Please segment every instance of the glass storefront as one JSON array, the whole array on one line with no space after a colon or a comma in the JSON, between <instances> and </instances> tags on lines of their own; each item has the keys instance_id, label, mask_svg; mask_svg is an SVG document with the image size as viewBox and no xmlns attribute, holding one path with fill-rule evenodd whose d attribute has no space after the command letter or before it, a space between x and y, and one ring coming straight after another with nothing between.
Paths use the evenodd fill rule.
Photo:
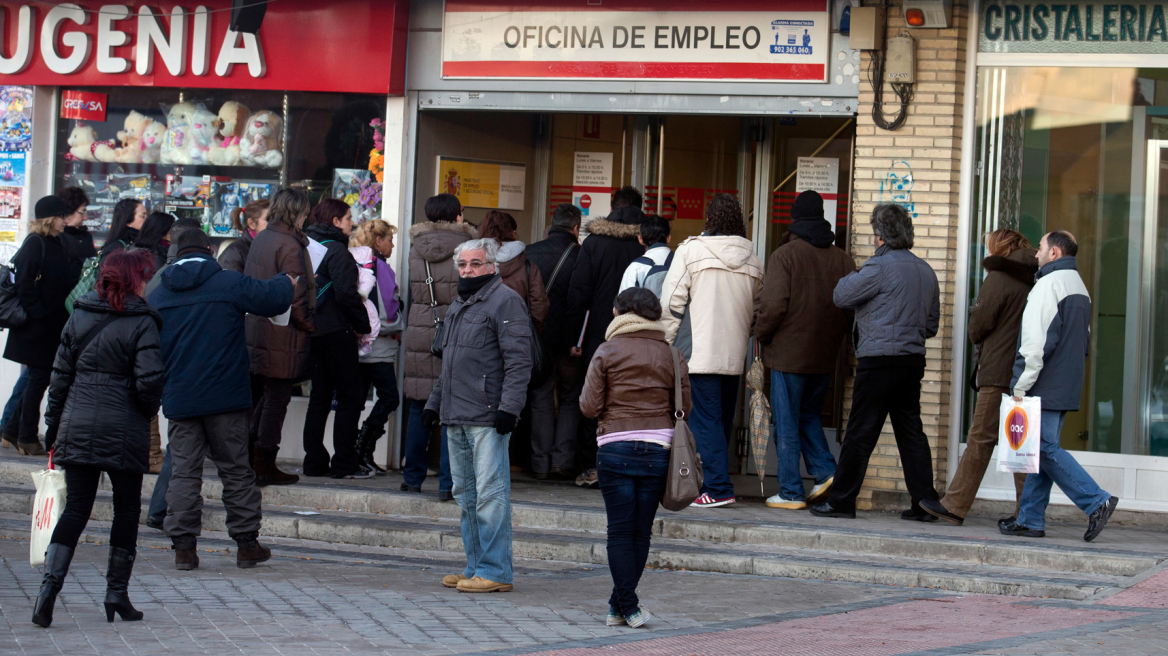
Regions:
<instances>
[{"instance_id":1,"label":"glass storefront","mask_svg":"<svg viewBox=\"0 0 1168 656\"><path fill-rule=\"evenodd\" d=\"M976 298L983 277L984 234L999 228L1017 228L1036 246L1044 233L1054 230L1069 230L1079 240L1078 269L1092 297L1092 339L1080 411L1068 414L1061 437L1062 447L1072 450L1142 456L1168 456L1168 425L1164 420L1163 401L1168 395L1168 332L1154 329L1168 322L1168 272L1165 261L1168 183L1159 179L1165 162L1160 139L1168 139L1168 69L1029 66L978 68L976 104L976 166L972 181L969 304ZM966 394L967 411L974 395Z\"/></svg>"}]
</instances>

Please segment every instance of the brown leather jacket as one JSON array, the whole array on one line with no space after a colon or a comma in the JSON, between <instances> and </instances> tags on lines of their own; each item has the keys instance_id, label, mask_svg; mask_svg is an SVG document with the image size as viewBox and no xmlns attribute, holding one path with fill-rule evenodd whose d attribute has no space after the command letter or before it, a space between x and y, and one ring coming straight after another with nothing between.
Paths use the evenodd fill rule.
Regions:
<instances>
[{"instance_id":1,"label":"brown leather jacket","mask_svg":"<svg viewBox=\"0 0 1168 656\"><path fill-rule=\"evenodd\" d=\"M978 348L977 371L977 383L979 387L1010 387L1024 309L1038 269L1035 249L1019 249L1007 257L991 255L983 260L983 266L988 272L969 315L968 332L970 340Z\"/></svg>"},{"instance_id":2,"label":"brown leather jacket","mask_svg":"<svg viewBox=\"0 0 1168 656\"><path fill-rule=\"evenodd\" d=\"M630 315L615 318L609 329L610 338L600 345L590 363L579 403L581 411L586 417L599 418L598 435L624 431L673 428L675 424L675 378L672 349L664 340L664 328L657 322L627 320L624 326L629 332L621 331L621 319ZM685 359L681 357L683 412L688 416L692 409L688 368Z\"/></svg>"},{"instance_id":3,"label":"brown leather jacket","mask_svg":"<svg viewBox=\"0 0 1168 656\"><path fill-rule=\"evenodd\" d=\"M521 296L525 301L531 313L537 332L543 333L550 306L540 270L533 262L529 266L525 253L520 252L516 255L512 255L505 261L499 260L498 271L504 284ZM512 244L524 246L523 242L513 241L505 244L509 249L513 249ZM504 254L501 246L500 257Z\"/></svg>"},{"instance_id":4,"label":"brown leather jacket","mask_svg":"<svg viewBox=\"0 0 1168 656\"><path fill-rule=\"evenodd\" d=\"M771 255L767 264L755 319L754 334L762 345L762 357L765 365L771 370L799 374L829 374L834 371L842 342L852 318L852 311L838 308L833 301L833 292L839 280L856 269L853 259L843 250L833 245L821 249L794 235L790 242L776 249Z\"/></svg>"},{"instance_id":5,"label":"brown leather jacket","mask_svg":"<svg viewBox=\"0 0 1168 656\"><path fill-rule=\"evenodd\" d=\"M282 224L270 223L266 229L257 234L248 251L243 273L258 280L266 280L282 272L298 278L288 326L277 326L267 318L247 315L245 326L252 373L278 379L302 379L308 376L309 339L315 328L313 317L316 294L310 259L306 250L308 241L304 234Z\"/></svg>"}]
</instances>

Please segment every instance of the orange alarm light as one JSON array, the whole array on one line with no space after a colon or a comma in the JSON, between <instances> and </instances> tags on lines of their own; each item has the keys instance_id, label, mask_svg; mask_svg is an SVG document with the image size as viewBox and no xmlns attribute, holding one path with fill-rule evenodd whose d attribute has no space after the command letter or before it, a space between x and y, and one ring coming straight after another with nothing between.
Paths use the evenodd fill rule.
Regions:
<instances>
[{"instance_id":1,"label":"orange alarm light","mask_svg":"<svg viewBox=\"0 0 1168 656\"><path fill-rule=\"evenodd\" d=\"M905 19L908 26L915 27L923 26L925 22L925 18L922 10L918 9L908 9L905 14Z\"/></svg>"}]
</instances>

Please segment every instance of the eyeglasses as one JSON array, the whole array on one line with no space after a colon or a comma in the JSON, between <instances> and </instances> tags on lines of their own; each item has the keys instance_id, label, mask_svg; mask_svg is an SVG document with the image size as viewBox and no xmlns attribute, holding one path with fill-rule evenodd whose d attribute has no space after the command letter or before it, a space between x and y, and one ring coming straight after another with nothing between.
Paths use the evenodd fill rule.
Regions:
<instances>
[{"instance_id":1,"label":"eyeglasses","mask_svg":"<svg viewBox=\"0 0 1168 656\"><path fill-rule=\"evenodd\" d=\"M480 260L473 260L469 261L457 260L457 266L460 270L469 268L474 269L480 268L489 264Z\"/></svg>"}]
</instances>

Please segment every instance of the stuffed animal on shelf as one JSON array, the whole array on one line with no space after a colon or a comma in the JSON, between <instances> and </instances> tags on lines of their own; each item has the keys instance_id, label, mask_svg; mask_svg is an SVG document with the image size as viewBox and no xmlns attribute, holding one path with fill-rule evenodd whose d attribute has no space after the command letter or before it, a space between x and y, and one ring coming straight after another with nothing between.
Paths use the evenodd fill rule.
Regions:
<instances>
[{"instance_id":1,"label":"stuffed animal on shelf","mask_svg":"<svg viewBox=\"0 0 1168 656\"><path fill-rule=\"evenodd\" d=\"M122 142L122 147L115 150L115 161L122 163L137 163L142 161L142 149L140 145L140 139L146 127L154 123L152 119L135 111L131 111L124 121L124 130L117 133L117 137Z\"/></svg>"},{"instance_id":2,"label":"stuffed animal on shelf","mask_svg":"<svg viewBox=\"0 0 1168 656\"><path fill-rule=\"evenodd\" d=\"M228 101L219 109L218 116L221 123L220 134L223 140L218 147L213 147L210 153L210 160L212 164L227 166L238 166L241 162L241 156L239 144L248 124L247 120L251 113L247 107L236 101Z\"/></svg>"},{"instance_id":3,"label":"stuffed animal on shelf","mask_svg":"<svg viewBox=\"0 0 1168 656\"><path fill-rule=\"evenodd\" d=\"M97 162L112 163L116 161L117 152L116 145L116 141L113 140L97 141L91 147L92 153Z\"/></svg>"},{"instance_id":4,"label":"stuffed animal on shelf","mask_svg":"<svg viewBox=\"0 0 1168 656\"><path fill-rule=\"evenodd\" d=\"M153 121L146 126L141 135L139 145L141 152L140 162L151 164L160 162L161 156L161 149L167 129L162 123Z\"/></svg>"},{"instance_id":5,"label":"stuffed animal on shelf","mask_svg":"<svg viewBox=\"0 0 1168 656\"><path fill-rule=\"evenodd\" d=\"M72 129L70 136L67 138L67 143L70 148L69 152L65 154L65 159L69 161L97 161L92 152L92 147L96 141L97 137L96 131L92 127L83 125L78 125Z\"/></svg>"},{"instance_id":6,"label":"stuffed animal on shelf","mask_svg":"<svg viewBox=\"0 0 1168 656\"><path fill-rule=\"evenodd\" d=\"M241 157L244 164L250 166L257 166L269 168L279 168L283 162L282 144L283 134L282 117L271 111L263 110L249 117L246 130L240 142Z\"/></svg>"},{"instance_id":7,"label":"stuffed animal on shelf","mask_svg":"<svg viewBox=\"0 0 1168 656\"><path fill-rule=\"evenodd\" d=\"M220 121L217 115L199 106L192 116L189 150L190 159L192 164L207 164L211 162L209 157L211 150L219 145L221 140L219 135Z\"/></svg>"},{"instance_id":8,"label":"stuffed animal on shelf","mask_svg":"<svg viewBox=\"0 0 1168 656\"><path fill-rule=\"evenodd\" d=\"M190 134L193 115L198 109L193 103L183 102L172 106L168 112L167 127L161 150L161 164L191 164L190 157Z\"/></svg>"}]
</instances>

